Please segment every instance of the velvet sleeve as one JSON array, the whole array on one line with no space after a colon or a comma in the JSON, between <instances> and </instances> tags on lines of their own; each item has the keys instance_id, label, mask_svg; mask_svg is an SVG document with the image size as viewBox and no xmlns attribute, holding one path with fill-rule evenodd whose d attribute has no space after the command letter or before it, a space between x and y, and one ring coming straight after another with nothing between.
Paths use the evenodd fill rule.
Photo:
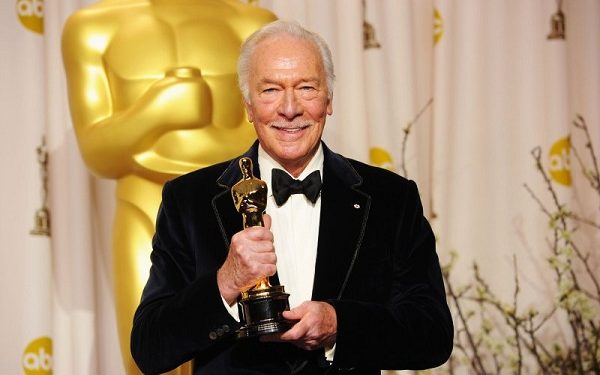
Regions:
<instances>
[{"instance_id":1,"label":"velvet sleeve","mask_svg":"<svg viewBox=\"0 0 600 375\"><path fill-rule=\"evenodd\" d=\"M191 359L216 350L225 345L239 326L223 305L216 281L216 274L219 264L215 263L198 267L195 253L189 239L191 230L186 230L185 223L189 222L184 208L178 206L176 195L171 192L171 186L168 182L163 189L163 199L158 214L155 235L153 239L151 259L152 263L148 280L143 292L140 304L135 314L131 338L131 351L134 359L142 371L147 374L162 373L174 368Z\"/></svg>"}]
</instances>

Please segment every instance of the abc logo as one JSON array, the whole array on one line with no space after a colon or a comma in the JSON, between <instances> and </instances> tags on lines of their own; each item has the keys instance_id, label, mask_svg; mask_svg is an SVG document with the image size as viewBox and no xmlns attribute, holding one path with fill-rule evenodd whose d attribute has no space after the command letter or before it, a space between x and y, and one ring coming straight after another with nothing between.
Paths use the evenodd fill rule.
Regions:
<instances>
[{"instance_id":1,"label":"abc logo","mask_svg":"<svg viewBox=\"0 0 600 375\"><path fill-rule=\"evenodd\" d=\"M444 31L444 27L443 20L442 16L440 12L437 8L434 8L434 24L433 22L434 30L433 35L434 45L437 45L438 43L441 39L443 35Z\"/></svg>"},{"instance_id":2,"label":"abc logo","mask_svg":"<svg viewBox=\"0 0 600 375\"><path fill-rule=\"evenodd\" d=\"M550 166L550 174L553 180L565 186L571 186L570 150L570 137L566 137L560 139L553 144L549 152Z\"/></svg>"},{"instance_id":3,"label":"abc logo","mask_svg":"<svg viewBox=\"0 0 600 375\"><path fill-rule=\"evenodd\" d=\"M16 8L17 14L21 23L28 29L34 32L42 34L44 30L43 23L44 11L44 7L43 0L16 0Z\"/></svg>"},{"instance_id":4,"label":"abc logo","mask_svg":"<svg viewBox=\"0 0 600 375\"><path fill-rule=\"evenodd\" d=\"M41 337L32 341L25 349L22 360L22 364L25 375L52 375L52 340L48 337Z\"/></svg>"}]
</instances>

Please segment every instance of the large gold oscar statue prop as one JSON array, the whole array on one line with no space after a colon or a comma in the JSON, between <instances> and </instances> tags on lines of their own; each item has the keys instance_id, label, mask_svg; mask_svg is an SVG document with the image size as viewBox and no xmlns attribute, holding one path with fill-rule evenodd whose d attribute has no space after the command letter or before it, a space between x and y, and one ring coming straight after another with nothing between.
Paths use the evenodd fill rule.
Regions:
<instances>
[{"instance_id":1,"label":"large gold oscar statue prop","mask_svg":"<svg viewBox=\"0 0 600 375\"><path fill-rule=\"evenodd\" d=\"M119 337L127 374L140 374L130 356L129 341L132 318L148 274L152 236L163 183L176 176L232 157L244 151L256 137L253 128L247 123L236 79L236 63L242 41L260 26L275 19L271 12L233 0L104 0L77 12L68 19L63 32L63 57L66 71L71 114L80 150L86 164L96 175L117 180L117 199L113 230L113 272ZM189 366L172 373L189 373Z\"/></svg>"}]
</instances>

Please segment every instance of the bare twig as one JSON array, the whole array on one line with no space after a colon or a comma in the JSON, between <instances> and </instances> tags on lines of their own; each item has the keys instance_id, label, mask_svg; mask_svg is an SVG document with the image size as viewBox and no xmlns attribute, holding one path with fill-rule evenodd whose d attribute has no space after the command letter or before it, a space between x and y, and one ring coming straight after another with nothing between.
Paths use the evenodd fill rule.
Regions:
<instances>
[{"instance_id":1,"label":"bare twig","mask_svg":"<svg viewBox=\"0 0 600 375\"><path fill-rule=\"evenodd\" d=\"M574 126L580 129L584 132L587 141L586 146L589 150L593 165L594 169L594 173L590 177L593 182L592 186L597 192L600 196L600 172L598 164L598 159L596 156L589 131L589 129L584 119L581 115L577 114L577 119L573 122Z\"/></svg>"},{"instance_id":2,"label":"bare twig","mask_svg":"<svg viewBox=\"0 0 600 375\"><path fill-rule=\"evenodd\" d=\"M577 222L578 222L591 226L596 229L600 229L600 223L598 223L590 219L580 217L580 216L572 212L567 212L566 215L569 218Z\"/></svg>"},{"instance_id":3,"label":"bare twig","mask_svg":"<svg viewBox=\"0 0 600 375\"><path fill-rule=\"evenodd\" d=\"M466 337L472 351L472 364L473 370L480 374L485 374L486 372L480 357L478 350L478 345L476 345L472 334L468 329L467 319L464 313L458 298L453 290L451 282L447 278L447 274L443 274L447 288L448 293L451 299L454 303L460 320L464 327L464 333Z\"/></svg>"},{"instance_id":4,"label":"bare twig","mask_svg":"<svg viewBox=\"0 0 600 375\"><path fill-rule=\"evenodd\" d=\"M517 370L518 368L517 374L521 375L523 364L523 355L521 347L521 343L519 331L519 322L516 316L518 309L518 297L520 289L519 282L518 274L518 270L516 256L513 255L514 279L515 285L513 297L513 306L515 314L515 323L513 327L514 335L515 340L517 348Z\"/></svg>"},{"instance_id":5,"label":"bare twig","mask_svg":"<svg viewBox=\"0 0 600 375\"><path fill-rule=\"evenodd\" d=\"M404 134L402 142L401 155L401 165L400 165L402 172L402 176L408 176L407 172L406 163L406 158L407 142L413 126L419 119L424 112L432 105L433 101L433 97L431 97L425 105L421 109L416 115L407 125L403 130Z\"/></svg>"}]
</instances>

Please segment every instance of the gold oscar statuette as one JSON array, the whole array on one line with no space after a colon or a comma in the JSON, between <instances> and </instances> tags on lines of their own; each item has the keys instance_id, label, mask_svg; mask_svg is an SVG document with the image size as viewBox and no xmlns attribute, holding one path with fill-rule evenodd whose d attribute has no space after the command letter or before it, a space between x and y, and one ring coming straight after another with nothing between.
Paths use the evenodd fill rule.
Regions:
<instances>
[{"instance_id":1,"label":"gold oscar statuette","mask_svg":"<svg viewBox=\"0 0 600 375\"><path fill-rule=\"evenodd\" d=\"M283 311L289 310L288 294L284 292L284 287L280 285L273 286L269 283L268 276L263 276L253 287L246 291L242 291L240 302L242 315L241 319L244 324L238 332L238 338L254 337L266 334L282 332L287 330L294 324L282 317ZM242 216L244 228L255 226L265 226L262 217L267 205L267 193L268 189L266 183L253 175L253 164L250 158L245 157L238 160L242 175L242 179L233 186L231 190L233 201L236 208Z\"/></svg>"}]
</instances>

